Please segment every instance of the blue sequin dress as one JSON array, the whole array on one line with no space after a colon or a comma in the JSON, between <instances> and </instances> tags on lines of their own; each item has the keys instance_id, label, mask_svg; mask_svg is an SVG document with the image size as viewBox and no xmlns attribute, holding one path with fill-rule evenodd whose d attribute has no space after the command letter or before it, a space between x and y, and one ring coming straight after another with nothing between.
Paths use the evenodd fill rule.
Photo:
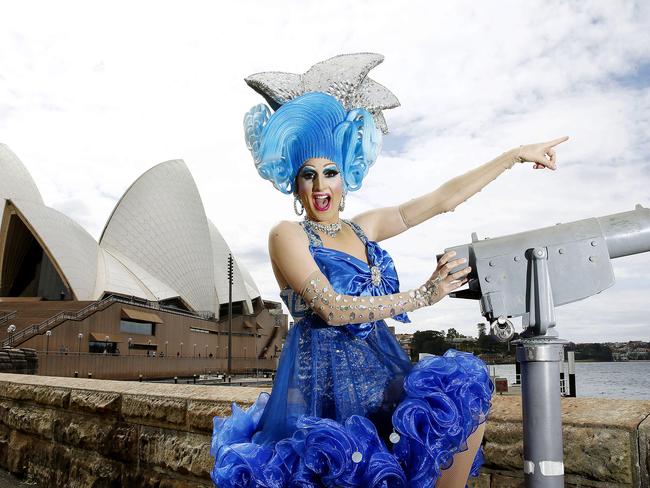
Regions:
<instances>
[{"instance_id":1,"label":"blue sequin dress","mask_svg":"<svg viewBox=\"0 0 650 488\"><path fill-rule=\"evenodd\" d=\"M326 487L431 488L442 471L453 463L453 454L466 449L466 439L485 420L489 410L493 386L484 363L471 354L450 350L443 356L431 356L413 365L383 320L340 327L329 326L289 287L280 293L296 322L287 335L271 395L261 394L255 404L244 411L234 403L231 417L215 418L211 450L216 462L211 474L217 487ZM303 225L309 239L310 253L336 293L355 296L378 296L399 292L399 282L392 258L376 242L368 240L356 223L346 221L366 245L368 263L344 252L324 247L318 235ZM470 474L477 475L483 459L479 449ZM410 322L405 313L392 318L402 322Z\"/></svg>"}]
</instances>

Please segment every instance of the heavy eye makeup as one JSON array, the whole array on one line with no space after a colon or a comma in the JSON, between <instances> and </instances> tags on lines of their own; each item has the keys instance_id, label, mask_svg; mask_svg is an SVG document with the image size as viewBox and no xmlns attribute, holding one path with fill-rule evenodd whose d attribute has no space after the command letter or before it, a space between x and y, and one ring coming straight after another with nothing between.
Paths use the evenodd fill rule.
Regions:
<instances>
[{"instance_id":1,"label":"heavy eye makeup","mask_svg":"<svg viewBox=\"0 0 650 488\"><path fill-rule=\"evenodd\" d=\"M299 176L305 180L313 180L317 176L317 172L314 168L308 167L304 167L300 172ZM339 169L334 165L323 168L323 175L327 178L331 178L336 177L339 173Z\"/></svg>"},{"instance_id":2,"label":"heavy eye makeup","mask_svg":"<svg viewBox=\"0 0 650 488\"><path fill-rule=\"evenodd\" d=\"M306 180L313 180L315 177L317 173L316 172L313 168L309 167L304 167L300 172L299 176L303 179Z\"/></svg>"},{"instance_id":3,"label":"heavy eye makeup","mask_svg":"<svg viewBox=\"0 0 650 488\"><path fill-rule=\"evenodd\" d=\"M325 167L323 171L325 177L330 178L336 177L339 173L339 172L338 168L334 165L330 165L332 166Z\"/></svg>"}]
</instances>

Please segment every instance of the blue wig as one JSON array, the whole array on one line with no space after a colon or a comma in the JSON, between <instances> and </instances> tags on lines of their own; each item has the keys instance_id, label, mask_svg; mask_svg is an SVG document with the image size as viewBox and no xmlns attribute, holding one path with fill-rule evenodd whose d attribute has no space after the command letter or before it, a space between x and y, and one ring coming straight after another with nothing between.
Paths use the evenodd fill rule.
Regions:
<instances>
[{"instance_id":1,"label":"blue wig","mask_svg":"<svg viewBox=\"0 0 650 488\"><path fill-rule=\"evenodd\" d=\"M347 112L335 98L324 93L314 92L298 97L284 104L272 116L266 104L255 105L245 116L244 121L246 143L253 156L257 170L264 179L270 180L277 189L287 194L295 192L296 174L305 161L311 158L325 158L334 162L340 170L345 191L359 189L370 167L376 159L381 145L381 132L375 125L372 115L362 107Z\"/></svg>"}]
</instances>

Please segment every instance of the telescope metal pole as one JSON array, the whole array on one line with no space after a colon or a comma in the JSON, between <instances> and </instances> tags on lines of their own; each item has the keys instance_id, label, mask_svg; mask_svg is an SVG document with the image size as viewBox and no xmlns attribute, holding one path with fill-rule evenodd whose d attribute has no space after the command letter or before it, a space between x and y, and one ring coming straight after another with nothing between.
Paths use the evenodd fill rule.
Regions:
<instances>
[{"instance_id":1,"label":"telescope metal pole","mask_svg":"<svg viewBox=\"0 0 650 488\"><path fill-rule=\"evenodd\" d=\"M524 477L526 487L543 488L560 488L564 486L563 450L561 410L559 382L560 364L565 341L554 338L537 337L521 340L517 347L517 359L521 364L524 461Z\"/></svg>"},{"instance_id":2,"label":"telescope metal pole","mask_svg":"<svg viewBox=\"0 0 650 488\"><path fill-rule=\"evenodd\" d=\"M550 332L556 326L553 297L548 269L548 252L546 248L537 247L529 250L526 254L529 261L528 304L528 337L518 341L516 356L521 365L521 377L525 486L536 488L560 488L564 486L563 450L560 390L560 365L563 360L563 348L566 342L558 338L556 331Z\"/></svg>"}]
</instances>

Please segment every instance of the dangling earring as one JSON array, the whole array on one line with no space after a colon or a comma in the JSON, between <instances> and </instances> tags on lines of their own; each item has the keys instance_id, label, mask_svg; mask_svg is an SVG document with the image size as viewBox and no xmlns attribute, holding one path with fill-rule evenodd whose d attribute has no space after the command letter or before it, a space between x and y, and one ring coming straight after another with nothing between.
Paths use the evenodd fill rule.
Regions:
<instances>
[{"instance_id":1,"label":"dangling earring","mask_svg":"<svg viewBox=\"0 0 650 488\"><path fill-rule=\"evenodd\" d=\"M342 194L341 200L339 204L339 211L342 212L345 208L345 194Z\"/></svg>"},{"instance_id":2,"label":"dangling earring","mask_svg":"<svg viewBox=\"0 0 650 488\"><path fill-rule=\"evenodd\" d=\"M304 207L298 196L299 195L295 195L293 205L294 203L294 210L295 214L299 216L303 215L304 211ZM300 212L298 209L298 203L300 203Z\"/></svg>"}]
</instances>

